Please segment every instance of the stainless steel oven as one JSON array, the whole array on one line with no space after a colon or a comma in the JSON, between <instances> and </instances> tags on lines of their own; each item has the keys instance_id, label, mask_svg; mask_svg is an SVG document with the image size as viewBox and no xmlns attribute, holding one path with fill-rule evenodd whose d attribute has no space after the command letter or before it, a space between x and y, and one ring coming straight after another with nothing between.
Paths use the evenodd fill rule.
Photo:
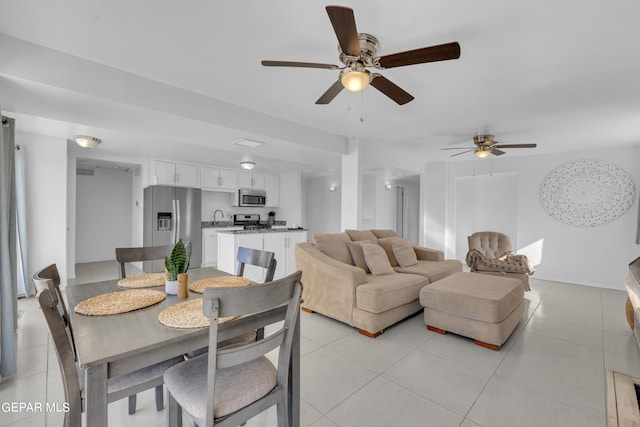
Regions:
<instances>
[{"instance_id":1,"label":"stainless steel oven","mask_svg":"<svg viewBox=\"0 0 640 427\"><path fill-rule=\"evenodd\" d=\"M239 189L239 206L243 206L260 207L266 205L266 193L264 190L244 189Z\"/></svg>"}]
</instances>

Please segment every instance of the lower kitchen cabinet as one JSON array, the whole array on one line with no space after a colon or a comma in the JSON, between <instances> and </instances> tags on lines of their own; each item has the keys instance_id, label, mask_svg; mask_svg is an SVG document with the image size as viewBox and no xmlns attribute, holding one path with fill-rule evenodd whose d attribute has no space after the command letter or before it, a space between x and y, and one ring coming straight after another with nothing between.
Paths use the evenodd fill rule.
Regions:
<instances>
[{"instance_id":1,"label":"lower kitchen cabinet","mask_svg":"<svg viewBox=\"0 0 640 427\"><path fill-rule=\"evenodd\" d=\"M218 262L218 235L219 231L224 230L230 231L231 230L241 230L242 227L227 227L223 228L202 228L202 260L201 267L216 267Z\"/></svg>"},{"instance_id":2,"label":"lower kitchen cabinet","mask_svg":"<svg viewBox=\"0 0 640 427\"><path fill-rule=\"evenodd\" d=\"M222 232L218 234L218 264L217 268L231 274L235 274L237 270L237 264L236 255L239 247L245 247L274 252L277 264L274 280L283 277L296 271L295 258L295 243L307 242L307 231L279 232L236 234ZM255 282L264 282L264 268L252 266L245 266L244 276Z\"/></svg>"}]
</instances>

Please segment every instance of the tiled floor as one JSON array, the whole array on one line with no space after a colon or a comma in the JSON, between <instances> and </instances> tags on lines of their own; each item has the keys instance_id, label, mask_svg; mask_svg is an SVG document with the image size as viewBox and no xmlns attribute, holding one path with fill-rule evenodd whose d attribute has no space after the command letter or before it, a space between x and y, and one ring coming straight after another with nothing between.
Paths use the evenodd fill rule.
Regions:
<instances>
[{"instance_id":1,"label":"tiled floor","mask_svg":"<svg viewBox=\"0 0 640 427\"><path fill-rule=\"evenodd\" d=\"M301 425L318 427L339 426L460 426L465 427L520 426L599 426L605 426L605 367L640 376L640 353L624 316L625 292L531 279L532 291L526 294L527 308L517 329L501 350L496 352L474 345L471 340L449 334L443 336L426 330L421 315L414 316L386 330L384 334L374 340L361 336L352 328L317 314L302 313ZM47 333L41 331L44 323L35 300L19 300L19 308L25 310L18 324L19 372L15 378L0 382L0 402L64 402L59 370ZM164 426L164 412L156 413L152 390L138 395L138 411L132 417L127 414L126 398L109 406L110 426ZM62 415L53 413L9 413L1 412L0 426L62 426ZM117 277L116 263L95 263L78 266L76 283ZM275 410L271 409L246 424L252 427L275 425Z\"/></svg>"}]
</instances>

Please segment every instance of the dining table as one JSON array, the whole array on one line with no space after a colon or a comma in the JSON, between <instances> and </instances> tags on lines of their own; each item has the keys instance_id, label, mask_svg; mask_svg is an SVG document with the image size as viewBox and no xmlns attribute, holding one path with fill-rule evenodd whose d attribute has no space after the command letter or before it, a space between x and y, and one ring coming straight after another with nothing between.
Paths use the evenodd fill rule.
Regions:
<instances>
[{"instance_id":1,"label":"dining table","mask_svg":"<svg viewBox=\"0 0 640 427\"><path fill-rule=\"evenodd\" d=\"M79 314L74 311L74 307L80 302L99 295L124 290L118 286L119 279L98 282L68 285L65 290L75 342L78 364L84 371L85 409L87 427L108 427L107 381L111 378L208 346L208 328L171 328L164 325L158 320L158 314L168 307L188 299L178 299L176 295L167 295L166 299L152 306L120 314L95 316ZM289 376L290 404L289 414L290 425L298 427L300 418L300 321L298 316L294 332ZM226 276L230 274L211 267L189 270L189 282L213 277ZM219 341L235 337L242 318L219 324L218 335ZM188 300L202 298L202 294L189 291ZM150 288L164 291L163 287Z\"/></svg>"}]
</instances>

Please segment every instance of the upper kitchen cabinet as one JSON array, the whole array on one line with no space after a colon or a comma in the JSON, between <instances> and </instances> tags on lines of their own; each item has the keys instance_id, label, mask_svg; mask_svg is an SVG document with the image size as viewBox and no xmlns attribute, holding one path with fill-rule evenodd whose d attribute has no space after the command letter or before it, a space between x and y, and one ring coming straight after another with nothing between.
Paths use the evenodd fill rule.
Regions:
<instances>
[{"instance_id":1,"label":"upper kitchen cabinet","mask_svg":"<svg viewBox=\"0 0 640 427\"><path fill-rule=\"evenodd\" d=\"M154 175L151 180L158 185L171 185L187 187L198 187L198 167L195 165L178 163L163 161L154 161Z\"/></svg>"},{"instance_id":2,"label":"upper kitchen cabinet","mask_svg":"<svg viewBox=\"0 0 640 427\"><path fill-rule=\"evenodd\" d=\"M205 190L222 190L235 191L238 187L237 171L232 170L208 167L200 167L200 187Z\"/></svg>"},{"instance_id":3,"label":"upper kitchen cabinet","mask_svg":"<svg viewBox=\"0 0 640 427\"><path fill-rule=\"evenodd\" d=\"M267 207L279 207L280 203L280 180L279 176L273 175L265 175L266 204Z\"/></svg>"},{"instance_id":4,"label":"upper kitchen cabinet","mask_svg":"<svg viewBox=\"0 0 640 427\"><path fill-rule=\"evenodd\" d=\"M238 184L238 188L260 189L263 190L265 189L265 175L263 174L240 171L237 172Z\"/></svg>"}]
</instances>

